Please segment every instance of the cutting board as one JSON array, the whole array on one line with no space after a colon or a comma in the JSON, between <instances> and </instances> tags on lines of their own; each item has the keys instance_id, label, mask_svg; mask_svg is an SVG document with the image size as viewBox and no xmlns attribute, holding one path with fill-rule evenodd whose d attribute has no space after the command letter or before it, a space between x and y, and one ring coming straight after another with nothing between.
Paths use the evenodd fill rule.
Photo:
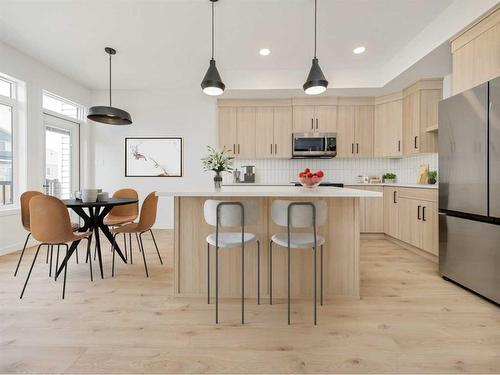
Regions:
<instances>
[{"instance_id":1,"label":"cutting board","mask_svg":"<svg viewBox=\"0 0 500 375\"><path fill-rule=\"evenodd\" d=\"M417 184L428 184L428 180L429 164L421 164L419 168L417 180Z\"/></svg>"}]
</instances>

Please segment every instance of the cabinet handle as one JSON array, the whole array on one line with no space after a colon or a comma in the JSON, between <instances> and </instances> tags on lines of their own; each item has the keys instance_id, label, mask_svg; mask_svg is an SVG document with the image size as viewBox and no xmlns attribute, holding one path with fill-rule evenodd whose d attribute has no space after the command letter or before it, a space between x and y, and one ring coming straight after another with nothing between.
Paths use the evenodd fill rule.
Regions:
<instances>
[{"instance_id":1,"label":"cabinet handle","mask_svg":"<svg viewBox=\"0 0 500 375\"><path fill-rule=\"evenodd\" d=\"M270 152L272 156L273 153L273 145L271 142L270 147L271 145L271 151Z\"/></svg>"},{"instance_id":2,"label":"cabinet handle","mask_svg":"<svg viewBox=\"0 0 500 375\"><path fill-rule=\"evenodd\" d=\"M396 204L397 204L396 197L397 192L395 189L393 192L393 203Z\"/></svg>"},{"instance_id":3,"label":"cabinet handle","mask_svg":"<svg viewBox=\"0 0 500 375\"><path fill-rule=\"evenodd\" d=\"M422 209L422 220L425 221L426 221L425 214L425 212L426 206L423 206Z\"/></svg>"},{"instance_id":4,"label":"cabinet handle","mask_svg":"<svg viewBox=\"0 0 500 375\"><path fill-rule=\"evenodd\" d=\"M418 205L417 214L417 219L420 220L421 220L420 213L421 205Z\"/></svg>"},{"instance_id":5,"label":"cabinet handle","mask_svg":"<svg viewBox=\"0 0 500 375\"><path fill-rule=\"evenodd\" d=\"M311 118L311 129L314 130L314 120L315 119Z\"/></svg>"},{"instance_id":6,"label":"cabinet handle","mask_svg":"<svg viewBox=\"0 0 500 375\"><path fill-rule=\"evenodd\" d=\"M277 144L275 144L275 154L277 154Z\"/></svg>"},{"instance_id":7,"label":"cabinet handle","mask_svg":"<svg viewBox=\"0 0 500 375\"><path fill-rule=\"evenodd\" d=\"M233 154L236 154L236 147L234 143L233 146Z\"/></svg>"},{"instance_id":8,"label":"cabinet handle","mask_svg":"<svg viewBox=\"0 0 500 375\"><path fill-rule=\"evenodd\" d=\"M359 154L359 143L356 143L356 153Z\"/></svg>"},{"instance_id":9,"label":"cabinet handle","mask_svg":"<svg viewBox=\"0 0 500 375\"><path fill-rule=\"evenodd\" d=\"M351 143L351 153L354 154L354 143Z\"/></svg>"},{"instance_id":10,"label":"cabinet handle","mask_svg":"<svg viewBox=\"0 0 500 375\"><path fill-rule=\"evenodd\" d=\"M401 140L398 140L398 152L402 151L401 150Z\"/></svg>"},{"instance_id":11,"label":"cabinet handle","mask_svg":"<svg viewBox=\"0 0 500 375\"><path fill-rule=\"evenodd\" d=\"M414 148L417 149L417 140L418 136L415 136L414 139Z\"/></svg>"},{"instance_id":12,"label":"cabinet handle","mask_svg":"<svg viewBox=\"0 0 500 375\"><path fill-rule=\"evenodd\" d=\"M318 122L319 122L317 118L316 119L316 129L318 129Z\"/></svg>"},{"instance_id":13,"label":"cabinet handle","mask_svg":"<svg viewBox=\"0 0 500 375\"><path fill-rule=\"evenodd\" d=\"M240 154L240 144L238 144L238 154Z\"/></svg>"}]
</instances>

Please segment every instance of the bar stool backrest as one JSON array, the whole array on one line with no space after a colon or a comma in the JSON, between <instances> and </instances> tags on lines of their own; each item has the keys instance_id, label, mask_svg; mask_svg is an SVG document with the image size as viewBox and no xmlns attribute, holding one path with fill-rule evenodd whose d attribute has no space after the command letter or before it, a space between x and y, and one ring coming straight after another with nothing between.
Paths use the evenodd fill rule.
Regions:
<instances>
[{"instance_id":1,"label":"bar stool backrest","mask_svg":"<svg viewBox=\"0 0 500 375\"><path fill-rule=\"evenodd\" d=\"M138 230L141 232L147 231L152 228L156 220L157 212L158 197L155 192L151 192L145 199L142 206L139 220L138 225Z\"/></svg>"},{"instance_id":2,"label":"bar stool backrest","mask_svg":"<svg viewBox=\"0 0 500 375\"><path fill-rule=\"evenodd\" d=\"M242 221L242 210L238 203L241 203L244 209L244 225L246 226L258 224L258 206L256 201L249 200L239 201L241 202L232 201L206 200L204 204L204 215L206 223L212 226L217 226L217 208L219 205L219 227L241 227Z\"/></svg>"},{"instance_id":3,"label":"bar stool backrest","mask_svg":"<svg viewBox=\"0 0 500 375\"><path fill-rule=\"evenodd\" d=\"M139 210L139 206L137 202L133 204L128 204L124 205L114 206L109 213L110 216L133 216L137 217ZM113 198L125 198L138 199L138 194L136 190L129 188L126 188L115 191L113 194Z\"/></svg>"},{"instance_id":4,"label":"bar stool backrest","mask_svg":"<svg viewBox=\"0 0 500 375\"><path fill-rule=\"evenodd\" d=\"M274 200L271 207L271 215L274 223L280 226L300 228L314 227L314 222L313 209L311 205L293 205L290 209L290 223L288 223L288 209L291 203L312 203L316 209L316 221L315 219L316 226L321 226L327 221L327 203L324 201L316 201L304 202L281 200Z\"/></svg>"},{"instance_id":5,"label":"bar stool backrest","mask_svg":"<svg viewBox=\"0 0 500 375\"><path fill-rule=\"evenodd\" d=\"M30 231L30 214L29 203L31 199L35 196L43 195L43 193L36 191L27 191L23 193L22 193L20 197L21 215L21 219L23 227L28 231Z\"/></svg>"},{"instance_id":6,"label":"bar stool backrest","mask_svg":"<svg viewBox=\"0 0 500 375\"><path fill-rule=\"evenodd\" d=\"M67 208L63 202L57 198L45 195L40 195L32 197L29 204L30 210L30 225L32 236L38 241L44 243L62 243L73 237L73 233L69 214Z\"/></svg>"}]
</instances>

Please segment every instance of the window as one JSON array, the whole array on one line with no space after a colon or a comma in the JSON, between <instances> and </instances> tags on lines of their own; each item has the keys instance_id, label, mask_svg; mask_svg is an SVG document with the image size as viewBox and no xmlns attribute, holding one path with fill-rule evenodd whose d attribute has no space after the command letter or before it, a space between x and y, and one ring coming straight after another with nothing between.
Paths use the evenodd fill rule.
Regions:
<instances>
[{"instance_id":1,"label":"window","mask_svg":"<svg viewBox=\"0 0 500 375\"><path fill-rule=\"evenodd\" d=\"M15 107L14 95L15 83L1 76L0 77L0 208L13 203L14 192L13 149L14 115Z\"/></svg>"},{"instance_id":2,"label":"window","mask_svg":"<svg viewBox=\"0 0 500 375\"><path fill-rule=\"evenodd\" d=\"M71 118L79 120L83 118L83 107L75 103L48 92L44 90L42 105L44 109L67 116Z\"/></svg>"}]
</instances>

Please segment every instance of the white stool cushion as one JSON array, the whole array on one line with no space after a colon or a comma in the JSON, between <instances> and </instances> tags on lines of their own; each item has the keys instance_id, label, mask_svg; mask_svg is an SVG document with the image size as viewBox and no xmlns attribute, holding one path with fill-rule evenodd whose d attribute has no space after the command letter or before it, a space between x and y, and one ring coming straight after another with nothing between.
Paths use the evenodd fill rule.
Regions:
<instances>
[{"instance_id":1,"label":"white stool cushion","mask_svg":"<svg viewBox=\"0 0 500 375\"><path fill-rule=\"evenodd\" d=\"M310 248L314 247L314 234L310 233L290 233L290 248L298 249L305 248ZM284 247L288 247L288 233L279 233L272 236L272 241L279 245ZM318 235L316 236L317 242L317 246L324 245L325 241L324 237Z\"/></svg>"},{"instance_id":2,"label":"white stool cushion","mask_svg":"<svg viewBox=\"0 0 500 375\"><path fill-rule=\"evenodd\" d=\"M242 237L241 232L219 232L218 245L223 248L228 248L241 247L241 243ZM244 242L247 243L256 240L256 234L244 232ZM211 245L216 246L216 233L211 233L206 237L206 241Z\"/></svg>"}]
</instances>

